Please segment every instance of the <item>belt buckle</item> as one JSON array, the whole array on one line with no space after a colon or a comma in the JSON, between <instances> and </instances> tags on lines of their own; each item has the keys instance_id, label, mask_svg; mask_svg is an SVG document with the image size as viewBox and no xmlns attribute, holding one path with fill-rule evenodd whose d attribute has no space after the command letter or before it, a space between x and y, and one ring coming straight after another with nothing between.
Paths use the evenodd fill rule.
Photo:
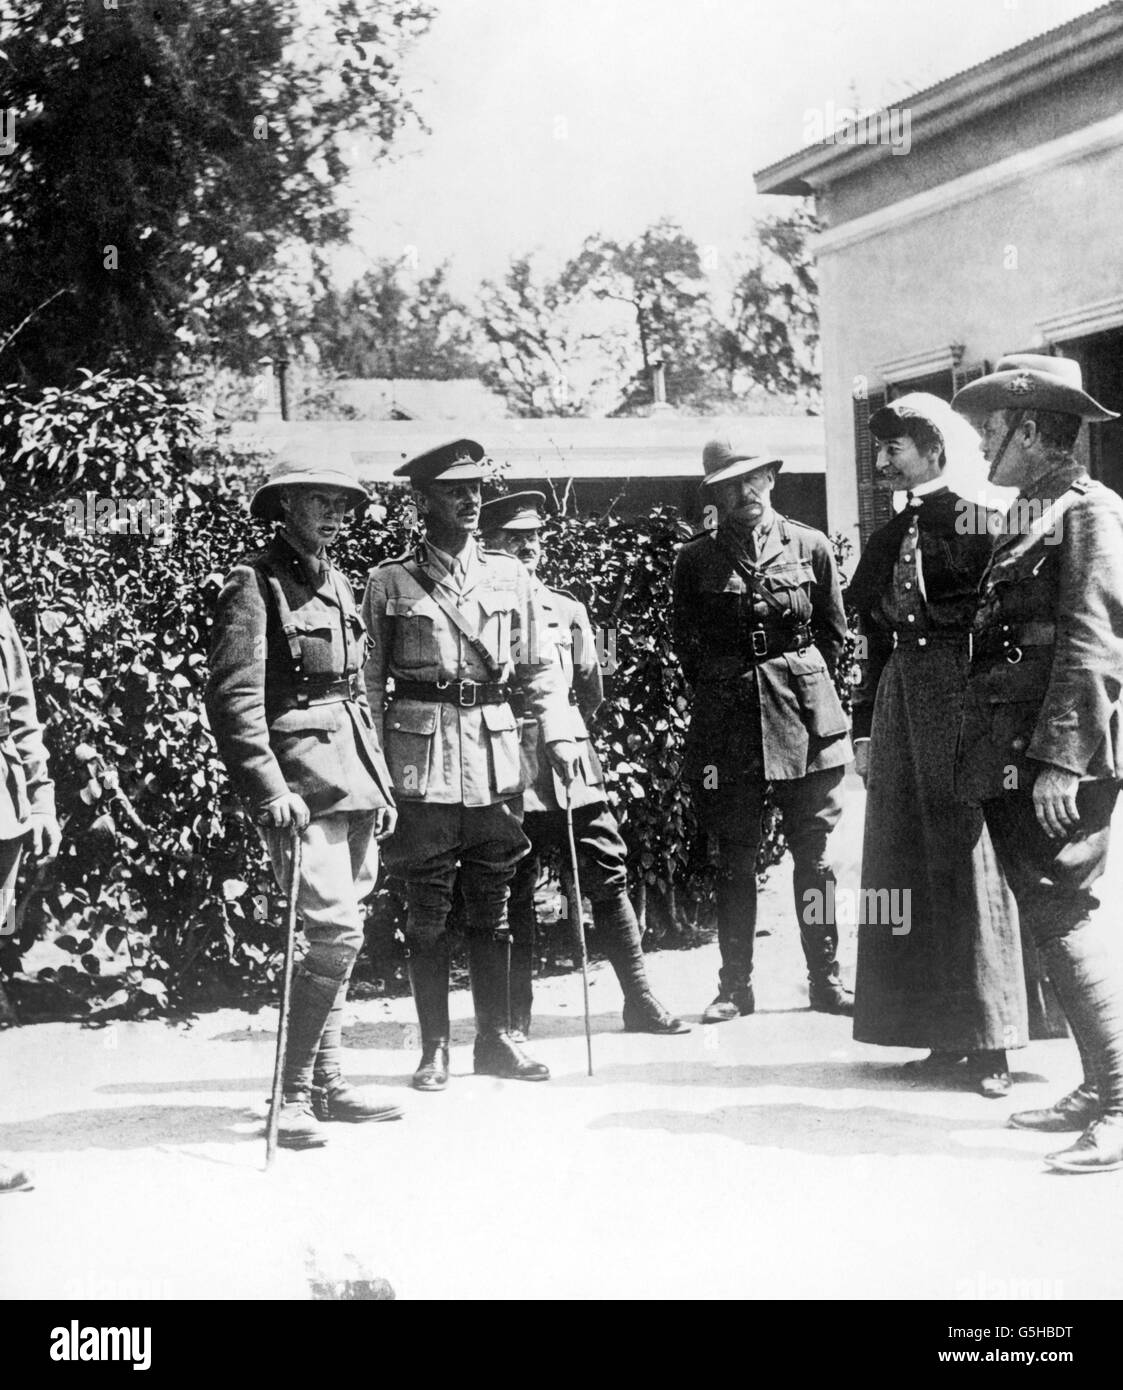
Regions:
<instances>
[{"instance_id":1,"label":"belt buckle","mask_svg":"<svg viewBox=\"0 0 1123 1390\"><path fill-rule=\"evenodd\" d=\"M754 656L763 657L767 655L767 633L761 629L755 629L750 633L751 649Z\"/></svg>"},{"instance_id":2,"label":"belt buckle","mask_svg":"<svg viewBox=\"0 0 1123 1390\"><path fill-rule=\"evenodd\" d=\"M460 708L471 708L475 706L477 702L477 692L478 688L475 683L467 681L459 681L457 691L457 701ZM471 692L471 698L467 700L464 697L465 689Z\"/></svg>"}]
</instances>

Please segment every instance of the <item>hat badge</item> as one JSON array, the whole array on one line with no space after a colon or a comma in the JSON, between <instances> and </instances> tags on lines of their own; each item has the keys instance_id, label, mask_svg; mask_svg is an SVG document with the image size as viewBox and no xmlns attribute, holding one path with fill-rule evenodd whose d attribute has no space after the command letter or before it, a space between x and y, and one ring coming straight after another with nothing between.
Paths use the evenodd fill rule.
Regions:
<instances>
[{"instance_id":1,"label":"hat badge","mask_svg":"<svg viewBox=\"0 0 1123 1390\"><path fill-rule=\"evenodd\" d=\"M1023 395L1031 393L1034 388L1034 381L1028 372L1022 371L1010 380L1006 386L1007 392L1014 395Z\"/></svg>"}]
</instances>

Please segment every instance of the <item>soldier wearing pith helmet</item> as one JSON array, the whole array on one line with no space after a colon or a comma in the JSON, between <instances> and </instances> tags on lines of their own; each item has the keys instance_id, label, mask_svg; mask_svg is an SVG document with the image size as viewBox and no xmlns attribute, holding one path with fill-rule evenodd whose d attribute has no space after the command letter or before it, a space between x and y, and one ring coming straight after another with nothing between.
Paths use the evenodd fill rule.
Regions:
<instances>
[{"instance_id":1,"label":"soldier wearing pith helmet","mask_svg":"<svg viewBox=\"0 0 1123 1390\"><path fill-rule=\"evenodd\" d=\"M290 871L291 826L302 831L302 863L296 898L308 948L294 980L278 1143L289 1148L319 1147L326 1141L325 1121L356 1122L399 1118L399 1107L345 1083L341 1070L342 1018L350 974L363 940L362 900L374 889L378 866L378 839L392 831L395 815L390 779L360 677L366 636L349 583L327 554L350 512L369 500L350 459L329 463L284 454L250 503L251 516L275 524L274 536L261 551L246 556L226 577L215 618L206 703L210 724L230 778L259 829L279 883L285 885Z\"/></svg>"},{"instance_id":2,"label":"soldier wearing pith helmet","mask_svg":"<svg viewBox=\"0 0 1123 1390\"><path fill-rule=\"evenodd\" d=\"M365 673L371 707L384 739L402 819L388 847L387 864L406 881L409 974L422 1034L422 1056L412 1082L419 1091L442 1090L449 1078L449 917L458 881L463 893L477 1033L474 1050L475 1073L529 1081L548 1080L548 1068L527 1056L512 1029L511 1004L520 987L513 979L507 902L511 878L530 845L522 829L522 769L512 696L519 695L540 725L550 763L566 783L572 781L579 765L566 691L545 618L525 567L511 556L486 552L476 538L485 468L483 447L473 440L455 440L409 460L395 474L409 480L425 534L417 549L383 563L370 573L362 610L372 640Z\"/></svg>"},{"instance_id":3,"label":"soldier wearing pith helmet","mask_svg":"<svg viewBox=\"0 0 1123 1390\"><path fill-rule=\"evenodd\" d=\"M717 840L719 859L717 903L721 968L718 994L703 1015L703 1023L723 1022L755 1011L752 975L757 906L756 861L762 837L764 794L771 784L794 863L793 886L813 1010L851 1014L854 1001L839 979L832 867L827 856L827 840L842 811L841 784L852 754L848 722L831 679L847 634L838 575L828 537L773 510L770 494L783 461L714 439L703 450L705 504L718 521L681 547L674 569L673 638L685 678L693 688L693 708L682 774L692 785L703 825Z\"/></svg>"},{"instance_id":4,"label":"soldier wearing pith helmet","mask_svg":"<svg viewBox=\"0 0 1123 1390\"><path fill-rule=\"evenodd\" d=\"M647 978L638 923L627 892L626 849L607 801L603 773L584 721L595 714L603 699L602 670L594 635L585 606L568 592L546 586L536 575L543 551L541 537L545 496L533 490L496 497L481 507L480 528L486 547L517 557L531 573L533 590L546 616L567 686L573 737L580 754L580 773L568 789L560 785L546 758L537 720L524 721L522 747L526 787L524 827L532 850L518 866L512 885L510 911L513 941L512 1003L513 1027L524 1036L529 1031L532 1001L531 979L536 925L534 898L542 855L551 848L567 848L566 805L573 807L574 838L579 858L581 883L592 904L594 926L624 994L624 1030L668 1035L689 1031L688 1026L670 1014L652 994Z\"/></svg>"},{"instance_id":5,"label":"soldier wearing pith helmet","mask_svg":"<svg viewBox=\"0 0 1123 1390\"><path fill-rule=\"evenodd\" d=\"M1014 892L1023 926L1032 933L1079 1047L1084 1070L1083 1084L1050 1108L1013 1115L1014 1126L1048 1132L1084 1131L1074 1145L1045 1158L1052 1169L1073 1173L1123 1169L1123 973L1093 890L1106 865L1112 813L1123 774L1123 499L1090 477L1073 452L1083 422L1117 418L1084 390L1079 364L1066 358L1016 353L1000 360L995 371L961 389L952 404L979 429L992 483L1019 488L982 581L957 759L958 786L965 798L981 804L997 853Z\"/></svg>"}]
</instances>

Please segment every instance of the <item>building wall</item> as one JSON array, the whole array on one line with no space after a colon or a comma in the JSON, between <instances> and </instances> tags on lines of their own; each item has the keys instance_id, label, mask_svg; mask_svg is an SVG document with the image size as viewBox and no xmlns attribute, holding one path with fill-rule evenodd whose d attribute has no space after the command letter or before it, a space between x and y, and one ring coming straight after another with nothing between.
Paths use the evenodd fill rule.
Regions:
<instances>
[{"instance_id":1,"label":"building wall","mask_svg":"<svg viewBox=\"0 0 1123 1390\"><path fill-rule=\"evenodd\" d=\"M711 498L706 496L697 476L686 478L573 478L567 504L569 510L585 516L604 516L610 511L618 517L645 516L658 506L675 506L686 520L700 527L703 523L703 507ZM820 473L782 472L778 475L772 502L779 512L823 531L828 528L824 476ZM536 478L521 475L510 481L511 490L536 489L560 502L565 492L565 483L558 479Z\"/></svg>"},{"instance_id":2,"label":"building wall","mask_svg":"<svg viewBox=\"0 0 1123 1390\"><path fill-rule=\"evenodd\" d=\"M827 506L831 527L858 541L852 391L863 376L872 390L884 385L879 365L955 343L963 344L965 365L1016 350L1045 350L1042 322L1123 294L1123 124L1119 117L1025 150L1017 114L1007 118L1007 155L983 171L929 190L920 197L950 202L900 221L901 205L885 207L863 228L863 219L828 229L819 251L827 466ZM927 158L923 145L896 162ZM1001 160L1013 157L1015 172Z\"/></svg>"}]
</instances>

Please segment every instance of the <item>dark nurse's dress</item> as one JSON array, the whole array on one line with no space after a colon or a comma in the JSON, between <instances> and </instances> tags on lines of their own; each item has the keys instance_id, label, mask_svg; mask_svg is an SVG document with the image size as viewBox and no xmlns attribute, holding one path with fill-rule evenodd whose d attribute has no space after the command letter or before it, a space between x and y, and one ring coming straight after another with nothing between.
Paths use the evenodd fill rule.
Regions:
<instances>
[{"instance_id":1,"label":"dark nurse's dress","mask_svg":"<svg viewBox=\"0 0 1123 1390\"><path fill-rule=\"evenodd\" d=\"M955 800L952 781L977 588L991 551L986 512L945 488L918 497L869 539L847 594L866 642L863 678L854 707L854 737L871 737L862 870L862 890L890 890L898 911L908 902L907 933L865 891L858 935L854 1038L865 1043L967 1053L1024 1047L1029 1033L1025 973L1016 909L978 809Z\"/></svg>"}]
</instances>

